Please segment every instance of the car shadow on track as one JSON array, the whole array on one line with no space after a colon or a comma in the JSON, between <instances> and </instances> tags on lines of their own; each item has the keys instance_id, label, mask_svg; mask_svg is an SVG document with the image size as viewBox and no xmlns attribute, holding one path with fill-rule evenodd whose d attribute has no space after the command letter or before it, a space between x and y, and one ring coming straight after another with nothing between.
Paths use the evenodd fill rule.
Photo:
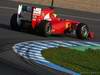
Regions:
<instances>
[{"instance_id":1,"label":"car shadow on track","mask_svg":"<svg viewBox=\"0 0 100 75\"><path fill-rule=\"evenodd\" d=\"M24 30L20 31L16 31L11 29L10 25L4 24L0 24L0 28L12 31L23 33L33 35L40 37L46 37L44 36L43 36L33 31ZM78 39L74 36L67 35L69 36L61 35L52 35L47 37L48 38L63 38L66 39L64 38L68 39L66 38L70 39L68 38L73 39L80 40Z\"/></svg>"}]
</instances>

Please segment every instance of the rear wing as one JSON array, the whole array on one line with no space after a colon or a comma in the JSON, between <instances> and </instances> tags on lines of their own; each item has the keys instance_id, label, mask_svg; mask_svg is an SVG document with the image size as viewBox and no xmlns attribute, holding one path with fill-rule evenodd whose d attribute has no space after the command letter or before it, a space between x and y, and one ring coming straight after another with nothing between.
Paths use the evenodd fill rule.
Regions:
<instances>
[{"instance_id":1,"label":"rear wing","mask_svg":"<svg viewBox=\"0 0 100 75\"><path fill-rule=\"evenodd\" d=\"M40 15L42 10L41 8L28 6L23 5L19 5L18 7L18 11L17 14L20 15L21 15L22 12L27 12L31 13L35 15Z\"/></svg>"},{"instance_id":2,"label":"rear wing","mask_svg":"<svg viewBox=\"0 0 100 75\"><path fill-rule=\"evenodd\" d=\"M33 9L34 8L36 7L27 6L20 4L22 5L18 5L18 10L17 14L20 15L21 15L22 12L27 12L31 13Z\"/></svg>"},{"instance_id":3,"label":"rear wing","mask_svg":"<svg viewBox=\"0 0 100 75\"><path fill-rule=\"evenodd\" d=\"M22 11L23 12L30 12L30 13L34 10L32 9L36 7L27 6L20 4L18 7L18 15L20 15ZM51 0L51 6L49 7L54 8L54 0Z\"/></svg>"},{"instance_id":4,"label":"rear wing","mask_svg":"<svg viewBox=\"0 0 100 75\"><path fill-rule=\"evenodd\" d=\"M17 16L19 19L20 15L21 17L23 12L27 12L31 13L31 19L37 16L40 16L42 12L42 8L40 8L32 6L33 7L29 6L27 6L20 4L22 5L18 5L18 6Z\"/></svg>"}]
</instances>

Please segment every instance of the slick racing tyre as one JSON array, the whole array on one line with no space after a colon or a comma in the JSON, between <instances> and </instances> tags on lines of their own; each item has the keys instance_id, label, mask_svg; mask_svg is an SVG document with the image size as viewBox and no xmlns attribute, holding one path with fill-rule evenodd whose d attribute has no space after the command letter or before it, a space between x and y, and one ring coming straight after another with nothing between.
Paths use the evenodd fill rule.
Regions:
<instances>
[{"instance_id":1,"label":"slick racing tyre","mask_svg":"<svg viewBox=\"0 0 100 75\"><path fill-rule=\"evenodd\" d=\"M10 21L11 29L14 30L20 31L21 27L21 22L18 17L17 14L13 14Z\"/></svg>"},{"instance_id":2,"label":"slick racing tyre","mask_svg":"<svg viewBox=\"0 0 100 75\"><path fill-rule=\"evenodd\" d=\"M46 20L45 20L41 21L41 22L38 26L38 31L39 31L41 35L46 36L47 36L51 35L51 31L52 27L50 22Z\"/></svg>"},{"instance_id":3,"label":"slick racing tyre","mask_svg":"<svg viewBox=\"0 0 100 75\"><path fill-rule=\"evenodd\" d=\"M89 30L87 25L83 23L82 23L78 24L78 25L76 29L76 36L80 39L88 39L88 34Z\"/></svg>"}]
</instances>

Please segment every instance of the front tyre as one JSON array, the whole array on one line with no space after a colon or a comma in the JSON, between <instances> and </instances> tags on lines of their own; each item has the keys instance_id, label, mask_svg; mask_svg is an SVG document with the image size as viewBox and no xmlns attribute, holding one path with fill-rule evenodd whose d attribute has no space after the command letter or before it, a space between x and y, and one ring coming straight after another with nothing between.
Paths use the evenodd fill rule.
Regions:
<instances>
[{"instance_id":1,"label":"front tyre","mask_svg":"<svg viewBox=\"0 0 100 75\"><path fill-rule=\"evenodd\" d=\"M82 23L78 24L78 25L76 29L76 36L80 39L88 39L88 34L89 30L87 25L83 23Z\"/></svg>"}]
</instances>

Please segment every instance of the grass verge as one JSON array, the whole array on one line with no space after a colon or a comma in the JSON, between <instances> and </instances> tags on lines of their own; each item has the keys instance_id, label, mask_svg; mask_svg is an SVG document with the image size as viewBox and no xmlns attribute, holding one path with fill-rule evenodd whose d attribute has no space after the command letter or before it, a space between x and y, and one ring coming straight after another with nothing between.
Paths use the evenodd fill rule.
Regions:
<instances>
[{"instance_id":1,"label":"grass verge","mask_svg":"<svg viewBox=\"0 0 100 75\"><path fill-rule=\"evenodd\" d=\"M52 61L51 62L59 65L63 67L68 68L77 72L81 72L79 73L84 74L91 75L89 74L94 73L97 74L95 75L100 74L99 71L100 73L100 50L95 50L89 49L83 52L84 51L80 51L72 49L61 47L57 47L59 48L53 48L45 50L42 51L43 57L45 57L48 61Z\"/></svg>"}]
</instances>

